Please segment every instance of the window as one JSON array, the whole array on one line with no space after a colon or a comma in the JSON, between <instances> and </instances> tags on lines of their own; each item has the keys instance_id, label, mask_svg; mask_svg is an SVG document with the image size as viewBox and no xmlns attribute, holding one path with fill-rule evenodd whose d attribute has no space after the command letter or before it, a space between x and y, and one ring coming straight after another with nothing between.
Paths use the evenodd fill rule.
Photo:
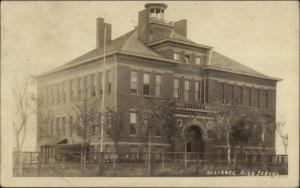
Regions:
<instances>
[{"instance_id":1,"label":"window","mask_svg":"<svg viewBox=\"0 0 300 188\"><path fill-rule=\"evenodd\" d=\"M201 64L201 60L200 57L196 57L195 59L195 63L196 65L200 65Z\"/></svg>"},{"instance_id":2,"label":"window","mask_svg":"<svg viewBox=\"0 0 300 188\"><path fill-rule=\"evenodd\" d=\"M237 93L238 91L237 96L237 104L242 105L243 93L243 91L242 86L237 86Z\"/></svg>"},{"instance_id":3,"label":"window","mask_svg":"<svg viewBox=\"0 0 300 188\"><path fill-rule=\"evenodd\" d=\"M62 102L65 103L66 102L66 98L65 87L65 82L63 82L62 85Z\"/></svg>"},{"instance_id":4,"label":"window","mask_svg":"<svg viewBox=\"0 0 300 188\"><path fill-rule=\"evenodd\" d=\"M220 96L218 96L222 103L226 102L225 101L225 83L220 83L220 92L217 94Z\"/></svg>"},{"instance_id":5,"label":"window","mask_svg":"<svg viewBox=\"0 0 300 188\"><path fill-rule=\"evenodd\" d=\"M131 155L130 158L133 159L137 159L138 157L138 153L139 155L138 150L138 146L136 145L131 145L130 148Z\"/></svg>"},{"instance_id":6,"label":"window","mask_svg":"<svg viewBox=\"0 0 300 188\"><path fill-rule=\"evenodd\" d=\"M160 153L164 152L164 148L161 146L156 146L155 148L155 152ZM155 156L159 159L159 155Z\"/></svg>"},{"instance_id":7,"label":"window","mask_svg":"<svg viewBox=\"0 0 300 188\"><path fill-rule=\"evenodd\" d=\"M256 102L258 109L260 106L260 93L259 89L254 89L256 90L257 102L257 104Z\"/></svg>"},{"instance_id":8,"label":"window","mask_svg":"<svg viewBox=\"0 0 300 188\"><path fill-rule=\"evenodd\" d=\"M185 63L190 64L191 60L191 56L189 55L185 55Z\"/></svg>"},{"instance_id":9,"label":"window","mask_svg":"<svg viewBox=\"0 0 300 188\"><path fill-rule=\"evenodd\" d=\"M60 129L59 122L59 118L56 118L56 136L59 137L60 137Z\"/></svg>"},{"instance_id":10,"label":"window","mask_svg":"<svg viewBox=\"0 0 300 188\"><path fill-rule=\"evenodd\" d=\"M56 86L57 100L58 105L61 101L60 102L61 98L60 85L61 84L57 84Z\"/></svg>"},{"instance_id":11,"label":"window","mask_svg":"<svg viewBox=\"0 0 300 188\"><path fill-rule=\"evenodd\" d=\"M108 130L110 130L112 126L113 117L112 114L113 116L112 112L107 112L106 115L106 121L107 119L106 128Z\"/></svg>"},{"instance_id":12,"label":"window","mask_svg":"<svg viewBox=\"0 0 300 188\"><path fill-rule=\"evenodd\" d=\"M190 86L190 81L189 80L185 80L184 85L184 100L189 100Z\"/></svg>"},{"instance_id":13,"label":"window","mask_svg":"<svg viewBox=\"0 0 300 188\"><path fill-rule=\"evenodd\" d=\"M154 15L154 9L151 9L150 12L150 16L151 18L154 17L155 13Z\"/></svg>"},{"instance_id":14,"label":"window","mask_svg":"<svg viewBox=\"0 0 300 188\"><path fill-rule=\"evenodd\" d=\"M156 127L155 130L155 136L160 137L162 136L162 132L160 128L161 127Z\"/></svg>"},{"instance_id":15,"label":"window","mask_svg":"<svg viewBox=\"0 0 300 188\"><path fill-rule=\"evenodd\" d=\"M134 145L131 145L130 150L131 153L137 153L138 151L138 146Z\"/></svg>"},{"instance_id":16,"label":"window","mask_svg":"<svg viewBox=\"0 0 300 188\"><path fill-rule=\"evenodd\" d=\"M151 110L144 110L143 113L143 120L145 125L147 125L147 124L151 117Z\"/></svg>"},{"instance_id":17,"label":"window","mask_svg":"<svg viewBox=\"0 0 300 188\"><path fill-rule=\"evenodd\" d=\"M173 55L173 59L177 61L181 60L180 59L180 57L179 53L174 53Z\"/></svg>"},{"instance_id":18,"label":"window","mask_svg":"<svg viewBox=\"0 0 300 188\"><path fill-rule=\"evenodd\" d=\"M46 89L46 100L45 98L46 102L45 100L46 104L49 104L49 97L50 99L49 94L49 86L47 84Z\"/></svg>"},{"instance_id":19,"label":"window","mask_svg":"<svg viewBox=\"0 0 300 188\"><path fill-rule=\"evenodd\" d=\"M107 89L107 94L111 94L112 86L112 76L111 71L107 71L106 73L106 77Z\"/></svg>"},{"instance_id":20,"label":"window","mask_svg":"<svg viewBox=\"0 0 300 188\"><path fill-rule=\"evenodd\" d=\"M161 79L162 81L161 77L162 79L161 75L157 74L155 77L155 96L160 97L161 95Z\"/></svg>"},{"instance_id":21,"label":"window","mask_svg":"<svg viewBox=\"0 0 300 188\"><path fill-rule=\"evenodd\" d=\"M85 99L88 98L88 76L84 76L83 89L83 93L84 91L83 96Z\"/></svg>"},{"instance_id":22,"label":"window","mask_svg":"<svg viewBox=\"0 0 300 188\"><path fill-rule=\"evenodd\" d=\"M130 74L130 93L133 94L137 94L138 92L138 76L136 71L131 71Z\"/></svg>"},{"instance_id":23,"label":"window","mask_svg":"<svg viewBox=\"0 0 300 188\"><path fill-rule=\"evenodd\" d=\"M268 91L267 90L263 90L263 97L262 101L264 102L264 108L267 109L268 109Z\"/></svg>"},{"instance_id":24,"label":"window","mask_svg":"<svg viewBox=\"0 0 300 188\"><path fill-rule=\"evenodd\" d=\"M104 148L104 152L115 152L115 149L113 145L105 145Z\"/></svg>"},{"instance_id":25,"label":"window","mask_svg":"<svg viewBox=\"0 0 300 188\"><path fill-rule=\"evenodd\" d=\"M91 76L91 97L95 97L96 96L95 83L95 76L93 73Z\"/></svg>"},{"instance_id":26,"label":"window","mask_svg":"<svg viewBox=\"0 0 300 188\"><path fill-rule=\"evenodd\" d=\"M53 105L55 100L53 99L55 98L54 93L55 93L54 89L54 85L52 85L51 88L51 102Z\"/></svg>"},{"instance_id":27,"label":"window","mask_svg":"<svg viewBox=\"0 0 300 188\"><path fill-rule=\"evenodd\" d=\"M232 101L233 99L233 85L229 84L226 84L225 95L226 97L224 98L228 101Z\"/></svg>"},{"instance_id":28,"label":"window","mask_svg":"<svg viewBox=\"0 0 300 188\"><path fill-rule=\"evenodd\" d=\"M80 100L81 98L81 78L78 78L77 81L77 100Z\"/></svg>"},{"instance_id":29,"label":"window","mask_svg":"<svg viewBox=\"0 0 300 188\"><path fill-rule=\"evenodd\" d=\"M174 98L179 99L179 90L180 92L179 85L179 79L175 78L173 82L173 86L174 90L173 92Z\"/></svg>"},{"instance_id":30,"label":"window","mask_svg":"<svg viewBox=\"0 0 300 188\"><path fill-rule=\"evenodd\" d=\"M143 94L146 95L150 95L150 74L148 73L144 73L143 76Z\"/></svg>"},{"instance_id":31,"label":"window","mask_svg":"<svg viewBox=\"0 0 300 188\"><path fill-rule=\"evenodd\" d=\"M49 85L49 99L48 103L51 104L52 104L52 95L53 97L52 92L52 87L53 86Z\"/></svg>"},{"instance_id":32,"label":"window","mask_svg":"<svg viewBox=\"0 0 300 188\"><path fill-rule=\"evenodd\" d=\"M66 136L66 129L65 124L66 126L65 121L65 117L62 117L62 127L61 132L62 130L62 136Z\"/></svg>"},{"instance_id":33,"label":"window","mask_svg":"<svg viewBox=\"0 0 300 188\"><path fill-rule=\"evenodd\" d=\"M90 129L90 133L91 135L95 135L96 133L96 125L94 124L92 124Z\"/></svg>"},{"instance_id":34,"label":"window","mask_svg":"<svg viewBox=\"0 0 300 188\"><path fill-rule=\"evenodd\" d=\"M42 134L45 136L48 136L49 131L48 127L49 128L48 124L49 125L47 121L47 123L44 127L44 130Z\"/></svg>"},{"instance_id":35,"label":"window","mask_svg":"<svg viewBox=\"0 0 300 188\"><path fill-rule=\"evenodd\" d=\"M50 126L50 135L53 136L54 136L54 119L51 119Z\"/></svg>"},{"instance_id":36,"label":"window","mask_svg":"<svg viewBox=\"0 0 300 188\"><path fill-rule=\"evenodd\" d=\"M243 105L247 106L251 106L251 88L247 87L246 86L244 94L245 96L245 104Z\"/></svg>"},{"instance_id":37,"label":"window","mask_svg":"<svg viewBox=\"0 0 300 188\"><path fill-rule=\"evenodd\" d=\"M73 118L70 114L69 119L69 136L72 136L74 130L73 129Z\"/></svg>"},{"instance_id":38,"label":"window","mask_svg":"<svg viewBox=\"0 0 300 188\"><path fill-rule=\"evenodd\" d=\"M137 113L135 112L130 112L130 135L136 135L136 131L137 119Z\"/></svg>"},{"instance_id":39,"label":"window","mask_svg":"<svg viewBox=\"0 0 300 188\"><path fill-rule=\"evenodd\" d=\"M73 84L73 80L70 80L70 84L69 82L70 86L69 84L70 91L69 89L70 95L70 101L73 102L74 98L74 90L73 86L74 88Z\"/></svg>"},{"instance_id":40,"label":"window","mask_svg":"<svg viewBox=\"0 0 300 188\"><path fill-rule=\"evenodd\" d=\"M199 103L200 99L200 81L195 81L195 101L198 101Z\"/></svg>"},{"instance_id":41,"label":"window","mask_svg":"<svg viewBox=\"0 0 300 188\"><path fill-rule=\"evenodd\" d=\"M103 92L103 75L100 71L98 74L98 96L102 96Z\"/></svg>"},{"instance_id":42,"label":"window","mask_svg":"<svg viewBox=\"0 0 300 188\"><path fill-rule=\"evenodd\" d=\"M151 116L151 111L147 110L146 109L143 113L143 128L142 126L143 130L142 129L143 132L146 131L147 128L149 124L148 124L150 120Z\"/></svg>"},{"instance_id":43,"label":"window","mask_svg":"<svg viewBox=\"0 0 300 188\"><path fill-rule=\"evenodd\" d=\"M44 87L41 87L39 94L39 97L42 103L43 103L45 98L44 97L44 89L45 91Z\"/></svg>"}]
</instances>

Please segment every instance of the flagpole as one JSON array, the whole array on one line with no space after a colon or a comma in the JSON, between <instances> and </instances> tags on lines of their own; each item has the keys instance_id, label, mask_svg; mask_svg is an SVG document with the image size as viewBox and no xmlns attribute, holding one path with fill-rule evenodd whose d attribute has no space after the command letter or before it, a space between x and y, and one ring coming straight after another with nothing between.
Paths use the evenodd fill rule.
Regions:
<instances>
[{"instance_id":1,"label":"flagpole","mask_svg":"<svg viewBox=\"0 0 300 188\"><path fill-rule=\"evenodd\" d=\"M104 29L104 35L103 56L103 69L102 90L102 95L101 112L102 110L101 117L101 130L100 147L100 152L103 152L103 147L104 131L104 108L105 96L106 90L105 92L105 87L106 71L106 40L106 26Z\"/></svg>"}]
</instances>

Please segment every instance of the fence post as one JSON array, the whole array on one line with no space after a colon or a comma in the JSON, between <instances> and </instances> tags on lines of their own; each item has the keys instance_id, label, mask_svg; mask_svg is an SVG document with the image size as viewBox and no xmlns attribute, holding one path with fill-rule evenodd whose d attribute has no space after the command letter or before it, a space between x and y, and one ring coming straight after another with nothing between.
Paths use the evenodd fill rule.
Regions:
<instances>
[{"instance_id":1,"label":"fence post","mask_svg":"<svg viewBox=\"0 0 300 188\"><path fill-rule=\"evenodd\" d=\"M32 152L30 152L30 164L32 164Z\"/></svg>"},{"instance_id":2,"label":"fence post","mask_svg":"<svg viewBox=\"0 0 300 188\"><path fill-rule=\"evenodd\" d=\"M162 154L162 168L164 168L164 151Z\"/></svg>"},{"instance_id":3,"label":"fence post","mask_svg":"<svg viewBox=\"0 0 300 188\"><path fill-rule=\"evenodd\" d=\"M185 142L185 146L184 159L184 166L187 167L187 146Z\"/></svg>"},{"instance_id":4,"label":"fence post","mask_svg":"<svg viewBox=\"0 0 300 188\"><path fill-rule=\"evenodd\" d=\"M37 166L38 164L37 169L37 175L39 178L40 174L40 160L38 155L38 162Z\"/></svg>"},{"instance_id":5,"label":"fence post","mask_svg":"<svg viewBox=\"0 0 300 188\"><path fill-rule=\"evenodd\" d=\"M99 175L102 175L103 170L102 167L103 169L102 162L102 152L100 152L100 163L98 159L99 165ZM99 151L97 154L97 158L99 159Z\"/></svg>"}]
</instances>

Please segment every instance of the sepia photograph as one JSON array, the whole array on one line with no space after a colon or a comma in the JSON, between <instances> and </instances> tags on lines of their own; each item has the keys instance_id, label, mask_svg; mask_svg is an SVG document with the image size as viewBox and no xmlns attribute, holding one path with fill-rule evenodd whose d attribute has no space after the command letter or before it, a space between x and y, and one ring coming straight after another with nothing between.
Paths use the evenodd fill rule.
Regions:
<instances>
[{"instance_id":1,"label":"sepia photograph","mask_svg":"<svg viewBox=\"0 0 300 188\"><path fill-rule=\"evenodd\" d=\"M293 1L98 1L2 1L1 6L1 186L10 187L58 187L117 186L138 187L245 187L297 187L299 180L299 2Z\"/></svg>"}]
</instances>

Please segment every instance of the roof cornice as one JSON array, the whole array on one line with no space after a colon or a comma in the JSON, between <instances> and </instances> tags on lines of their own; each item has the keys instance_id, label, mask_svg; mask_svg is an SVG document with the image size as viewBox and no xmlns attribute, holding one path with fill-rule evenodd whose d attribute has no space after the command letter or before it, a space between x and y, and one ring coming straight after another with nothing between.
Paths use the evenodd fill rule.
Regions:
<instances>
[{"instance_id":1,"label":"roof cornice","mask_svg":"<svg viewBox=\"0 0 300 188\"><path fill-rule=\"evenodd\" d=\"M148 59L152 59L167 63L178 64L180 63L178 62L170 59L157 57L144 55L140 54L138 54L126 51L118 51L115 53L120 54L127 55L143 58Z\"/></svg>"},{"instance_id":2,"label":"roof cornice","mask_svg":"<svg viewBox=\"0 0 300 188\"><path fill-rule=\"evenodd\" d=\"M172 39L168 38L167 38L157 41L146 44L146 46L150 47L155 45L158 44L166 42L171 42L178 43L191 46L203 48L210 49L210 50L214 48L213 47L205 45L199 44L188 42L183 41L179 40Z\"/></svg>"},{"instance_id":3,"label":"roof cornice","mask_svg":"<svg viewBox=\"0 0 300 188\"><path fill-rule=\"evenodd\" d=\"M100 59L104 57L104 55L99 55L99 56L92 58L80 61L73 64L67 65L66 64L58 67L46 72L36 75L32 76L35 78L39 78L52 74L63 71L69 69L79 66L80 66L86 63ZM165 63L178 64L178 62L170 59L163 58L138 54L133 53L126 51L120 50L122 51L113 51L109 53L106 54L106 56L110 56L114 54L121 54L126 55L133 56L141 58L150 59L160 61Z\"/></svg>"},{"instance_id":4,"label":"roof cornice","mask_svg":"<svg viewBox=\"0 0 300 188\"><path fill-rule=\"evenodd\" d=\"M204 69L215 70L224 72L237 74L247 76L258 78L266 79L269 80L278 81L282 81L282 79L273 77L265 76L263 76L252 74L241 72L236 71L228 70L221 68L209 65L209 66L202 67L202 69Z\"/></svg>"},{"instance_id":5,"label":"roof cornice","mask_svg":"<svg viewBox=\"0 0 300 188\"><path fill-rule=\"evenodd\" d=\"M100 59L104 57L105 56L101 55L93 58L91 58L77 62L73 64L67 65L69 64L65 64L61 66L60 66L49 71L47 71L45 72L34 76L34 78L39 78L45 76L65 70L78 66L82 65L82 64L86 63ZM114 52L107 53L106 56L110 56L114 54L115 52L116 54L116 51L112 51Z\"/></svg>"}]
</instances>

